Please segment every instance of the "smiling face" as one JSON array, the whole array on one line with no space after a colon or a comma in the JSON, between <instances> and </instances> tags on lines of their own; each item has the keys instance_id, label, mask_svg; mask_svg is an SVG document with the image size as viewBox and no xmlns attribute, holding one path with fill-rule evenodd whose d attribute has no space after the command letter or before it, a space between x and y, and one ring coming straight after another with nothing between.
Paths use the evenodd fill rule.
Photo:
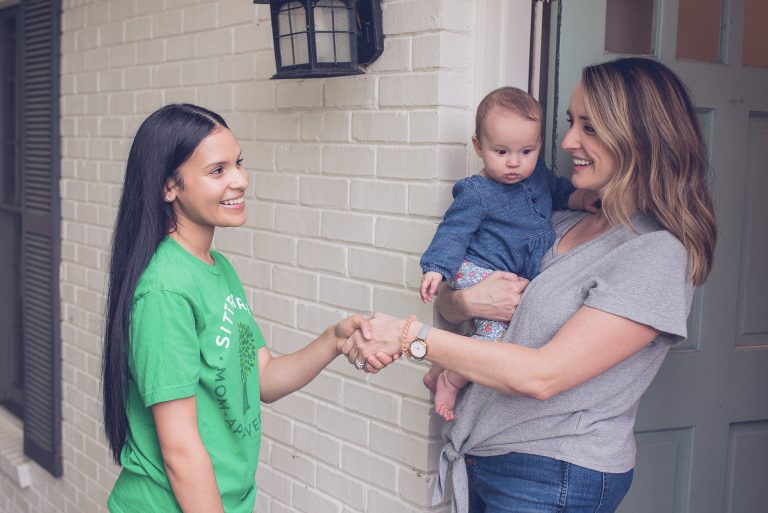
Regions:
<instances>
[{"instance_id":1,"label":"smiling face","mask_svg":"<svg viewBox=\"0 0 768 513\"><path fill-rule=\"evenodd\" d=\"M182 185L177 184L172 178L166 185L165 200L173 203L173 207L176 218L176 232L187 238L212 237L215 226L229 227L242 225L246 220L244 197L249 181L248 173L242 166L240 147L230 130L220 126L202 140L190 157L179 168Z\"/></svg>"},{"instance_id":2,"label":"smiling face","mask_svg":"<svg viewBox=\"0 0 768 513\"><path fill-rule=\"evenodd\" d=\"M540 134L540 122L529 119L505 109L496 107L488 114L483 122L483 129L479 139L476 134L472 140L477 155L482 158L484 167L481 174L498 182L508 184L518 183L528 178L535 169L541 145Z\"/></svg>"},{"instance_id":3,"label":"smiling face","mask_svg":"<svg viewBox=\"0 0 768 513\"><path fill-rule=\"evenodd\" d=\"M599 191L610 181L616 171L616 161L612 154L597 135L587 114L585 107L583 87L580 81L572 92L567 114L570 127L563 140L561 147L571 154L573 165L572 184L578 188Z\"/></svg>"}]
</instances>

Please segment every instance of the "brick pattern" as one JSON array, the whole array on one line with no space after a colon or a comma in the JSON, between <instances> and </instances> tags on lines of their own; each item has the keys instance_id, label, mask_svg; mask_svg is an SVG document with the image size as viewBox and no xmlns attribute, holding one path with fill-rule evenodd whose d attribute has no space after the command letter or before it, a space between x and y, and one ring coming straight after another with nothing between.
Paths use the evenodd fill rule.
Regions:
<instances>
[{"instance_id":1,"label":"brick pattern","mask_svg":"<svg viewBox=\"0 0 768 513\"><path fill-rule=\"evenodd\" d=\"M363 75L333 79L270 81L274 66L268 7L241 0L64 0L62 53L62 310L65 478L55 480L35 466L32 488L21 491L0 475L0 510L10 512L85 513L106 511L105 501L119 469L110 462L100 427L99 364L108 250L130 138L145 115L168 102L195 102L221 112L239 139L252 180L248 195L249 221L244 228L219 231L215 245L230 256L248 289L249 299L274 353L296 350L329 324L352 312L378 310L401 316L413 312L428 320L432 310L418 301L419 259L450 199L450 184L467 173L467 145L472 128L472 61L474 5L470 0L384 0L385 52ZM439 421L430 411L429 394L420 384L425 365L402 361L377 376L363 375L339 358L304 390L264 408L262 460L257 475L259 513L307 512L382 513L425 511L439 447Z\"/></svg>"}]
</instances>

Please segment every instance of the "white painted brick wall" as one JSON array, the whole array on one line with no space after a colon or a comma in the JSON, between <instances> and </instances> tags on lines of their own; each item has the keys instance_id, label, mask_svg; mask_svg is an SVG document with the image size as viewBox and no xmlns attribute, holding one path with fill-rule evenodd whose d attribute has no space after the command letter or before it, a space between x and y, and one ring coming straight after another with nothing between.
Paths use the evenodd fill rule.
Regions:
<instances>
[{"instance_id":1,"label":"white painted brick wall","mask_svg":"<svg viewBox=\"0 0 768 513\"><path fill-rule=\"evenodd\" d=\"M376 174L376 148L371 146L365 146L361 144L348 145L324 145L322 153L322 171L324 175L328 175L373 176ZM314 165L318 164L315 160Z\"/></svg>"},{"instance_id":2,"label":"white painted brick wall","mask_svg":"<svg viewBox=\"0 0 768 513\"><path fill-rule=\"evenodd\" d=\"M220 231L215 245L230 256L247 288L252 307L275 354L296 350L333 322L353 312L376 310L402 316L413 312L429 320L432 308L419 302L419 258L449 202L452 182L468 173L468 144L472 129L474 6L470 0L384 0L385 52L363 75L333 79L270 81L274 63L268 8L239 0L64 0L62 52L62 294L64 478L56 480L34 465L32 488L22 491L0 474L0 511L12 513L101 513L118 469L111 464L101 432L98 373L109 241L131 136L146 115L167 102L195 102L221 112L238 137L252 179L248 197L249 220L242 229ZM258 513L412 513L425 511L437 461L440 420L432 413L429 392L420 384L426 365L405 360L374 376L361 374L340 358L304 390L263 408L264 436L258 477Z\"/></svg>"}]
</instances>

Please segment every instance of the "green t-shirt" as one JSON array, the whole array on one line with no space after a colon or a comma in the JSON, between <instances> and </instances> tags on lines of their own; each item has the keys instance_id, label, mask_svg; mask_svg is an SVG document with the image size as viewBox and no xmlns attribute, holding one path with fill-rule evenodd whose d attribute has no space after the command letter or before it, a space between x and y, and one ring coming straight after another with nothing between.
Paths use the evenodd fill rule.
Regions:
<instances>
[{"instance_id":1,"label":"green t-shirt","mask_svg":"<svg viewBox=\"0 0 768 513\"><path fill-rule=\"evenodd\" d=\"M131 322L127 408L129 431L121 456L122 471L109 497L108 506L112 513L181 512L169 483L164 467L151 408L156 403L195 396L198 410L198 427L202 440L210 455L225 513L252 513L256 492L254 477L258 461L261 435L260 396L257 351L266 344L262 334L254 320L241 283L233 267L222 254L211 252L215 265L211 266L193 256L169 236L161 242L139 281L134 295Z\"/></svg>"}]
</instances>

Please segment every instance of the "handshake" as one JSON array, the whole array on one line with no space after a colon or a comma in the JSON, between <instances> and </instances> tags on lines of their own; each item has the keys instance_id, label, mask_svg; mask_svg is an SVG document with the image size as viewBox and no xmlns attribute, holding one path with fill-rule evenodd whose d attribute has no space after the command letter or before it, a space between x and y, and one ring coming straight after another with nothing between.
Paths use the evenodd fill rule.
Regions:
<instances>
[{"instance_id":1,"label":"handshake","mask_svg":"<svg viewBox=\"0 0 768 513\"><path fill-rule=\"evenodd\" d=\"M343 354L357 369L370 373L376 373L402 356L411 353L414 358L427 356L426 344L419 344L419 339L425 340L429 326L420 322L413 316L403 319L376 312L373 316L354 315L330 327L326 331L335 342L336 355ZM509 322L529 281L511 273L497 271L491 273L477 284L459 291L448 288L441 290L440 295L449 298L442 306L449 306L445 312L441 312L450 322L459 323L469 318L484 323L494 321ZM430 336L430 344L433 349L431 361L433 365L423 378L424 385L435 393L435 411L446 420L452 420L459 392L469 381L462 375L442 367L441 359L447 357L441 350L450 334L435 329ZM465 361L464 356L453 351L452 367L457 367ZM417 348L422 350L423 354L417 354ZM450 312L451 316L447 317L446 312Z\"/></svg>"},{"instance_id":2,"label":"handshake","mask_svg":"<svg viewBox=\"0 0 768 513\"><path fill-rule=\"evenodd\" d=\"M413 318L401 319L380 313L371 316L359 315L351 316L341 321L332 327L338 355L343 353L349 362L359 370L371 373L376 373L399 358L402 353L402 345L404 341L410 342L418 334Z\"/></svg>"},{"instance_id":3,"label":"handshake","mask_svg":"<svg viewBox=\"0 0 768 513\"><path fill-rule=\"evenodd\" d=\"M423 359L427 354L426 339L430 326L419 322L414 315L405 320L378 313L372 316L354 315L333 326L336 343L337 354L344 354L355 368L370 373L376 373L404 355L409 355L416 359ZM435 364L425 375L423 379L424 385L435 393L435 411L447 421L455 418L454 411L459 391L468 381L456 374L448 371Z\"/></svg>"}]
</instances>

